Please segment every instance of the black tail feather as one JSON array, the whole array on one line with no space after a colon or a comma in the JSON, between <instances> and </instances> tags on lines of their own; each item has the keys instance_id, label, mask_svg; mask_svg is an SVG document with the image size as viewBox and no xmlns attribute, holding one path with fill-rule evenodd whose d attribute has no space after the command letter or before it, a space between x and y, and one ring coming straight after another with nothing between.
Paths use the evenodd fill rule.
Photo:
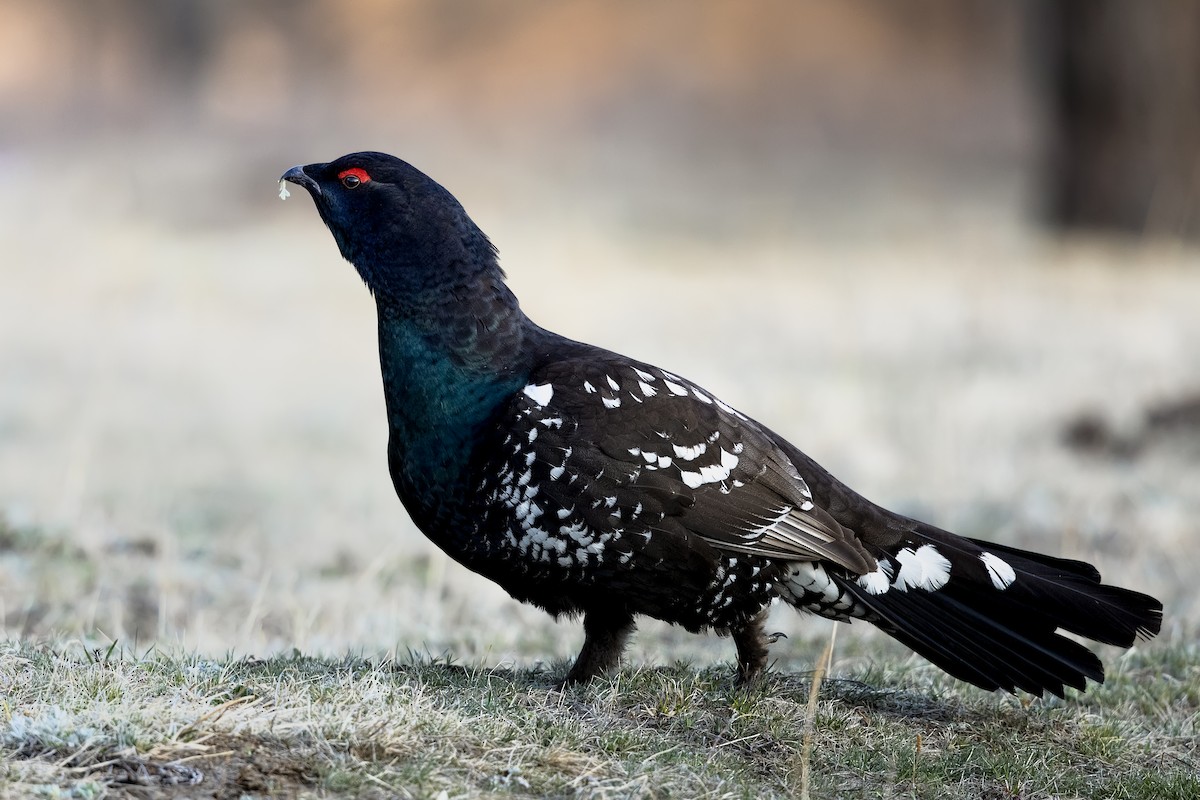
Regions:
<instances>
[{"instance_id":1,"label":"black tail feather","mask_svg":"<svg viewBox=\"0 0 1200 800\"><path fill-rule=\"evenodd\" d=\"M1091 564L1042 555L992 543L961 538L927 525L918 532L922 543L932 544L951 564L949 581L934 591L893 586L887 593L871 594L853 578L836 578L841 587L869 612L867 616L881 628L953 676L988 690L1025 691L1041 696L1046 691L1062 698L1067 686L1083 690L1088 679L1103 683L1104 671L1100 659L1085 646L1057 632L1062 630L1099 642L1125 647L1159 632L1162 619L1162 603L1148 595L1101 583L1099 573ZM980 559L981 553L993 553L1013 568L1017 578L1003 590L994 585Z\"/></svg>"},{"instance_id":2,"label":"black tail feather","mask_svg":"<svg viewBox=\"0 0 1200 800\"><path fill-rule=\"evenodd\" d=\"M1002 555L1023 578L1010 589L1017 589L1009 599L1022 605L1026 612L1045 618L1065 630L1095 641L1121 647L1130 647L1139 639L1149 639L1161 630L1163 604L1155 598L1135 591L1101 583L1101 576L1094 566L1085 562L1056 558L1018 549L975 540L967 540L981 549Z\"/></svg>"},{"instance_id":3,"label":"black tail feather","mask_svg":"<svg viewBox=\"0 0 1200 800\"><path fill-rule=\"evenodd\" d=\"M846 587L879 618L878 626L953 676L988 690L1026 691L1040 696L1045 690L1062 697L1067 686L1083 690L1087 678L1102 683L1104 676L1103 667L1094 653L1078 643L1049 631L1016 629L1013 623L995 619L948 595L915 591L870 595L852 583Z\"/></svg>"}]
</instances>

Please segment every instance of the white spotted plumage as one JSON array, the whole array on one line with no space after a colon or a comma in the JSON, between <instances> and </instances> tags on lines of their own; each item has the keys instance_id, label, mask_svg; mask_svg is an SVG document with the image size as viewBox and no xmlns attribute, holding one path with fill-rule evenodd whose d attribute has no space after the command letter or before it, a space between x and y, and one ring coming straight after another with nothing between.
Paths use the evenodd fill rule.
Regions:
<instances>
[{"instance_id":1,"label":"white spotted plumage","mask_svg":"<svg viewBox=\"0 0 1200 800\"><path fill-rule=\"evenodd\" d=\"M539 385L529 384L524 387L523 393L538 405L543 407L549 404L553 397L554 390L552 385L548 383Z\"/></svg>"},{"instance_id":2,"label":"white spotted plumage","mask_svg":"<svg viewBox=\"0 0 1200 800\"><path fill-rule=\"evenodd\" d=\"M1006 590L1016 580L1016 573L1012 566L999 557L989 552L984 552L979 557L986 569L989 577L994 587L999 590Z\"/></svg>"},{"instance_id":3,"label":"white spotted plumage","mask_svg":"<svg viewBox=\"0 0 1200 800\"><path fill-rule=\"evenodd\" d=\"M689 504L739 492L729 514L717 514L719 530L705 525L701 514L682 524L689 534L705 540L717 556L707 589L695 601L695 611L707 625L724 626L781 598L798 609L837 620L863 619L883 625L893 603L929 602L956 582L980 582L998 593L1009 589L1021 574L1007 559L985 549L963 551L960 547L907 530L889 544L872 546L866 567L850 569L836 547L847 533L828 517L793 461L775 456L773 494L763 491L764 444L756 425L710 394L677 377L640 366L607 364L606 368L574 376L561 375L527 381L520 392L514 426L504 431L504 463L493 499L509 511L509 523L503 542L531 575L553 574L573 585L615 569L661 569L663 554L675 546L680 516L667 518L654 495L640 494L643 486L675 485ZM596 427L579 432L584 421Z\"/></svg>"},{"instance_id":4,"label":"white spotted plumage","mask_svg":"<svg viewBox=\"0 0 1200 800\"><path fill-rule=\"evenodd\" d=\"M857 584L871 595L880 595L886 593L891 587L891 581L894 570L893 566L887 558L879 558L875 570L862 575L857 578Z\"/></svg>"},{"instance_id":5,"label":"white spotted plumage","mask_svg":"<svg viewBox=\"0 0 1200 800\"><path fill-rule=\"evenodd\" d=\"M681 477L685 484L691 488L695 489L708 484L721 483L728 479L733 470L739 462L739 458L723 448L720 451L720 464L702 466L699 471L681 470Z\"/></svg>"},{"instance_id":6,"label":"white spotted plumage","mask_svg":"<svg viewBox=\"0 0 1200 800\"><path fill-rule=\"evenodd\" d=\"M933 544L924 544L914 549L908 547L902 548L894 557L900 566L895 576L893 588L903 591L913 588L929 591L935 591L945 585L950 578L951 563Z\"/></svg>"}]
</instances>

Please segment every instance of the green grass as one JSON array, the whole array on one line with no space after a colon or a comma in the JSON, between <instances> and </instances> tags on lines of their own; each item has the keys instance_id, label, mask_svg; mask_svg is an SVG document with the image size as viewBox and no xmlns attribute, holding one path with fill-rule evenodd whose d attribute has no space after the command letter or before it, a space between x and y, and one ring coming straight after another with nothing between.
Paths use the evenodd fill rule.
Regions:
<instances>
[{"instance_id":1,"label":"green grass","mask_svg":"<svg viewBox=\"0 0 1200 800\"><path fill-rule=\"evenodd\" d=\"M735 688L729 666L628 668L607 680L559 693L550 687L566 665L540 670L488 670L415 656L401 662L358 658L205 659L155 648L145 653L11 642L0 645L0 797L334 796L359 797L787 797L797 792L810 682L807 674L774 672L752 689ZM1195 751L1200 703L1200 652L1193 648L1157 646L1116 660L1107 684L1063 701L1016 698L977 692L912 661L893 660L854 675L835 675L820 686L811 763L813 797L857 798L1194 798L1200 795L1200 762Z\"/></svg>"}]
</instances>

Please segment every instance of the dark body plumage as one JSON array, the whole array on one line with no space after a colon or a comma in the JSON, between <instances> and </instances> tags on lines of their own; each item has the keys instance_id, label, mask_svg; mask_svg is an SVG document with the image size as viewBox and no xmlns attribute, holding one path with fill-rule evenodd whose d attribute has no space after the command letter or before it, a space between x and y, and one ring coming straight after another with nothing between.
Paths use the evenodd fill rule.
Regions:
<instances>
[{"instance_id":1,"label":"dark body plumage","mask_svg":"<svg viewBox=\"0 0 1200 800\"><path fill-rule=\"evenodd\" d=\"M451 557L553 615L583 614L587 639L566 681L585 680L616 665L636 615L648 615L698 631L710 628L733 635L742 679L754 678L766 664L765 612L775 598L835 620L869 620L954 676L984 688L1055 693L1103 679L1103 666L1093 653L1057 630L1124 647L1159 632L1162 606L1147 595L1103 584L1093 566L961 537L877 507L842 484L787 441L678 375L544 330L527 318L504 282L492 245L445 189L408 164L383 153L353 153L334 162L293 168L283 178L307 188L345 257L355 266L377 300L382 373L389 419L389 465L396 491L419 528Z\"/></svg>"}]
</instances>

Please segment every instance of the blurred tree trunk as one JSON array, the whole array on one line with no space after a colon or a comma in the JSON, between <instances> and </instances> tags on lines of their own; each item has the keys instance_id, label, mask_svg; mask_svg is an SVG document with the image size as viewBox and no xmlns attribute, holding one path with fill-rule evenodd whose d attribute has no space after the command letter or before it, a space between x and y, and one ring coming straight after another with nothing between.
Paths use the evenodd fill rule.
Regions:
<instances>
[{"instance_id":1,"label":"blurred tree trunk","mask_svg":"<svg viewBox=\"0 0 1200 800\"><path fill-rule=\"evenodd\" d=\"M1163 233L1195 237L1200 235L1200 3L1193 0L1048 0L1038 9L1050 76L1047 88L1051 126L1045 210L1051 224L1064 228L1082 227L1110 229L1134 233Z\"/></svg>"}]
</instances>

